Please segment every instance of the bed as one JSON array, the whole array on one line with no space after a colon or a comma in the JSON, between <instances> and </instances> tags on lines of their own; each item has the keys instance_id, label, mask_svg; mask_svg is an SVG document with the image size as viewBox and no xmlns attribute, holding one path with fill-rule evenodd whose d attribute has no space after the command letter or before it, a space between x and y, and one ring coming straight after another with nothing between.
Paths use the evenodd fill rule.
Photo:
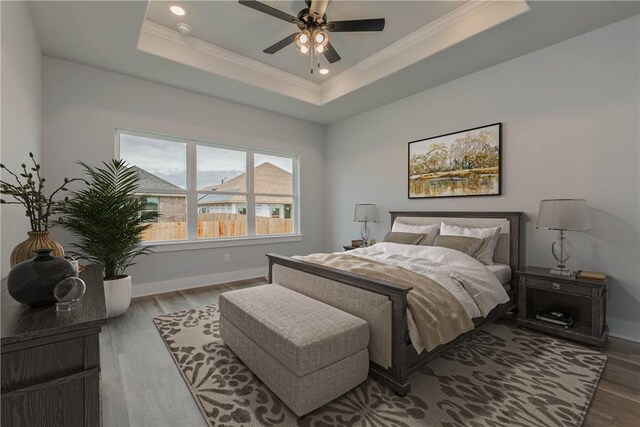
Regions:
<instances>
[{"instance_id":1,"label":"bed","mask_svg":"<svg viewBox=\"0 0 640 427\"><path fill-rule=\"evenodd\" d=\"M281 255L269 254L269 281L284 286L350 313L367 321L370 327L370 371L373 376L390 387L399 395L406 395L410 390L409 376L445 350L453 346L516 307L517 298L516 271L520 268L521 212L390 212L392 225L397 220L405 224L422 225L446 223L466 227L502 227L494 255L496 265L488 270L500 277L508 296L508 301L498 305L482 317L473 318L473 329L444 344L438 346L429 351L418 352L411 341L409 331L410 318L407 314L407 295L411 289L388 280L377 279Z\"/></svg>"}]
</instances>

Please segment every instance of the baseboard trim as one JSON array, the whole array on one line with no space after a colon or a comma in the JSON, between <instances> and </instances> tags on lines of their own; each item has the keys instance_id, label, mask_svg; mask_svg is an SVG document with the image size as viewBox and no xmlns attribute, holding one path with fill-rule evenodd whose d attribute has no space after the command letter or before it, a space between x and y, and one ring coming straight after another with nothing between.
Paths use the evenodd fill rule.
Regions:
<instances>
[{"instance_id":1,"label":"baseboard trim","mask_svg":"<svg viewBox=\"0 0 640 427\"><path fill-rule=\"evenodd\" d=\"M618 338L638 343L640 343L640 324L633 322L625 320L608 317L607 322L610 331L609 334L612 337Z\"/></svg>"},{"instance_id":2,"label":"baseboard trim","mask_svg":"<svg viewBox=\"0 0 640 427\"><path fill-rule=\"evenodd\" d=\"M242 280L252 279L266 276L268 269L265 267L228 272L193 277L189 277L164 281L135 284L132 285L132 296L133 298L195 288Z\"/></svg>"},{"instance_id":3,"label":"baseboard trim","mask_svg":"<svg viewBox=\"0 0 640 427\"><path fill-rule=\"evenodd\" d=\"M137 284L132 285L132 296L133 298L201 287L260 277L264 277L269 269L266 267L257 268L192 277ZM640 324L625 320L608 317L607 321L610 331L609 336L635 342L640 344Z\"/></svg>"}]
</instances>

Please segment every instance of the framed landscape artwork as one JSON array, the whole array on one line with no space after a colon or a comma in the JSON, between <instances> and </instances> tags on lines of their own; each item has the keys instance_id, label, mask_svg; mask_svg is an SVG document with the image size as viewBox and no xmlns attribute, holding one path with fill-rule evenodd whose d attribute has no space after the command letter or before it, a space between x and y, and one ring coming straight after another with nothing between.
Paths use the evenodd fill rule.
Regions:
<instances>
[{"instance_id":1,"label":"framed landscape artwork","mask_svg":"<svg viewBox=\"0 0 640 427\"><path fill-rule=\"evenodd\" d=\"M408 194L410 199L421 198L501 195L501 123L493 124L415 141L409 143Z\"/></svg>"}]
</instances>

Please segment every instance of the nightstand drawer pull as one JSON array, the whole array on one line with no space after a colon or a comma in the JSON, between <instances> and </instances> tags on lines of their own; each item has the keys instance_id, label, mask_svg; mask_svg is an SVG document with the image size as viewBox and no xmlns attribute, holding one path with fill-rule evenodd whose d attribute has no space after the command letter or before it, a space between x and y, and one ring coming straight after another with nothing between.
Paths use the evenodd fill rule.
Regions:
<instances>
[{"instance_id":1,"label":"nightstand drawer pull","mask_svg":"<svg viewBox=\"0 0 640 427\"><path fill-rule=\"evenodd\" d=\"M557 283L553 283L552 286L553 289L555 290L559 290L561 289L561 285Z\"/></svg>"}]
</instances>

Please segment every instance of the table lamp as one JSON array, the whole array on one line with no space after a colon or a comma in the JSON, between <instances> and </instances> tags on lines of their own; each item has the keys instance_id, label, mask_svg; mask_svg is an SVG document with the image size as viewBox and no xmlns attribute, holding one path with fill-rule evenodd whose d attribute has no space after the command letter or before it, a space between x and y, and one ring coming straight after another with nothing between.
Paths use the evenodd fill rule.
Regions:
<instances>
[{"instance_id":1,"label":"table lamp","mask_svg":"<svg viewBox=\"0 0 640 427\"><path fill-rule=\"evenodd\" d=\"M377 209L375 204L356 204L355 207L354 218L354 222L363 222L364 225L361 231L361 235L364 242L362 246L368 246L369 242L369 236L370 230L368 227L368 222L374 222L378 221Z\"/></svg>"},{"instance_id":2,"label":"table lamp","mask_svg":"<svg viewBox=\"0 0 640 427\"><path fill-rule=\"evenodd\" d=\"M582 199L541 199L536 229L559 230L558 238L552 245L552 251L553 255L557 261L557 266L549 272L562 275L571 275L572 273L566 266L566 261L570 258L571 252L571 246L566 236L566 231L585 231L590 229L590 225L586 200Z\"/></svg>"}]
</instances>

